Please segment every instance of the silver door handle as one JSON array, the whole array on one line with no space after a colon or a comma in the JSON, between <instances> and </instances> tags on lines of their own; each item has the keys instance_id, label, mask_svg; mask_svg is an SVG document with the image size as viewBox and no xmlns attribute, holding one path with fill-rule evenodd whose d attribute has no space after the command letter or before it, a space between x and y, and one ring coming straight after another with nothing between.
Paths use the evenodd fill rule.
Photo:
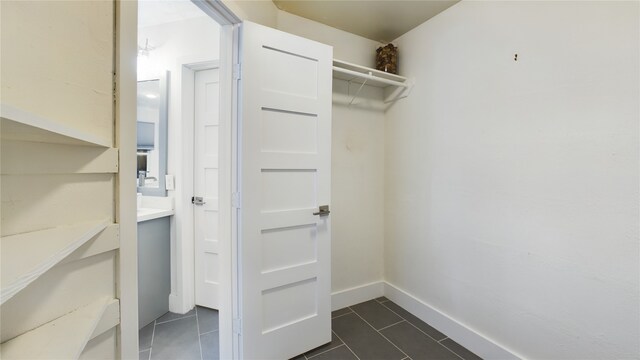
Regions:
<instances>
[{"instance_id":1,"label":"silver door handle","mask_svg":"<svg viewBox=\"0 0 640 360\"><path fill-rule=\"evenodd\" d=\"M192 197L192 204L199 206L201 206L205 204L206 203L203 199L203 197Z\"/></svg>"},{"instance_id":2,"label":"silver door handle","mask_svg":"<svg viewBox=\"0 0 640 360\"><path fill-rule=\"evenodd\" d=\"M329 206L327 205L321 205L323 206L319 206L319 210L318 212L314 212L313 215L326 216L328 216L330 213Z\"/></svg>"}]
</instances>

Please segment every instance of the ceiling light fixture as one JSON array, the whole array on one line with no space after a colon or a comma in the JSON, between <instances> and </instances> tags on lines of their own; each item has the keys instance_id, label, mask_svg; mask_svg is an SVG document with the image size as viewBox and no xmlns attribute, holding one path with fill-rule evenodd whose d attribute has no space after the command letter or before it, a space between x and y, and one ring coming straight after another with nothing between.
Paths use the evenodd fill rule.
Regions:
<instances>
[{"instance_id":1,"label":"ceiling light fixture","mask_svg":"<svg viewBox=\"0 0 640 360\"><path fill-rule=\"evenodd\" d=\"M149 40L147 37L144 47L140 46L138 46L138 56L142 56L149 57L151 51L155 49L155 47L149 45Z\"/></svg>"}]
</instances>

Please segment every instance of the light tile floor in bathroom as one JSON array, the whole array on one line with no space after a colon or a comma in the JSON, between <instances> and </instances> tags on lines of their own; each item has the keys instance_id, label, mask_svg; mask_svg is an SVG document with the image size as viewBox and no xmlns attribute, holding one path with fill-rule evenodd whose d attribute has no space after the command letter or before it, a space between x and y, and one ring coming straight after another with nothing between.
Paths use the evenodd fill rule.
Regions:
<instances>
[{"instance_id":1,"label":"light tile floor in bathroom","mask_svg":"<svg viewBox=\"0 0 640 360\"><path fill-rule=\"evenodd\" d=\"M198 306L189 312L182 315L169 312L143 328L139 332L139 360L172 360L179 359L192 360L219 359L218 311Z\"/></svg>"},{"instance_id":2,"label":"light tile floor in bathroom","mask_svg":"<svg viewBox=\"0 0 640 360\"><path fill-rule=\"evenodd\" d=\"M414 360L422 359L445 360L482 360L480 358L445 335L386 298L382 297L332 312L332 342L293 358L297 360ZM177 359L196 360L219 359L218 334L218 312L207 308L198 307L185 315L167 313L151 324L140 330L140 359L169 360Z\"/></svg>"}]
</instances>

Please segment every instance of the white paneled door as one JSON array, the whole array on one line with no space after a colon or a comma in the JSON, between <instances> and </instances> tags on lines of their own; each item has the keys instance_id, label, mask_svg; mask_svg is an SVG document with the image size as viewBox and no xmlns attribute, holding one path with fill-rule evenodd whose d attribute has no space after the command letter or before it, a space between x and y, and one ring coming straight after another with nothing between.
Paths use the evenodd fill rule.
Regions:
<instances>
[{"instance_id":1,"label":"white paneled door","mask_svg":"<svg viewBox=\"0 0 640 360\"><path fill-rule=\"evenodd\" d=\"M220 275L219 232L219 202L218 197L219 157L219 141L218 137L219 121L219 70L215 69L196 71L194 93L195 97L194 152L194 191L197 198L194 199L195 270L195 304L215 309L219 309L219 279Z\"/></svg>"},{"instance_id":2,"label":"white paneled door","mask_svg":"<svg viewBox=\"0 0 640 360\"><path fill-rule=\"evenodd\" d=\"M287 359L331 341L330 318L330 215L320 207L330 203L330 192L332 47L249 22L244 22L241 35L241 113L239 124L239 180L241 199L238 220L241 334L240 351L244 359Z\"/></svg>"}]
</instances>

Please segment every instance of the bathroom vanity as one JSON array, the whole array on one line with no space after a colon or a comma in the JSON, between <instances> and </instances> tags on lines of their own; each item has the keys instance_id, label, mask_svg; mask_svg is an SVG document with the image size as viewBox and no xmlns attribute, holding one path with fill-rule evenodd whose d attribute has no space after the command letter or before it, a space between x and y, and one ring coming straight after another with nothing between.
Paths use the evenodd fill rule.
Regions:
<instances>
[{"instance_id":1,"label":"bathroom vanity","mask_svg":"<svg viewBox=\"0 0 640 360\"><path fill-rule=\"evenodd\" d=\"M167 137L168 71L157 78L138 81L137 96L137 172L135 176L139 195L137 209L138 233L138 294L139 328L143 327L169 311L169 298L171 290L171 265L170 220L174 212L173 198L167 196L166 176L167 160Z\"/></svg>"},{"instance_id":2,"label":"bathroom vanity","mask_svg":"<svg viewBox=\"0 0 640 360\"><path fill-rule=\"evenodd\" d=\"M138 208L138 292L139 328L143 327L169 311L169 297L171 290L170 255L170 218L174 214L173 205L173 199L166 197L143 197L141 207Z\"/></svg>"}]
</instances>

